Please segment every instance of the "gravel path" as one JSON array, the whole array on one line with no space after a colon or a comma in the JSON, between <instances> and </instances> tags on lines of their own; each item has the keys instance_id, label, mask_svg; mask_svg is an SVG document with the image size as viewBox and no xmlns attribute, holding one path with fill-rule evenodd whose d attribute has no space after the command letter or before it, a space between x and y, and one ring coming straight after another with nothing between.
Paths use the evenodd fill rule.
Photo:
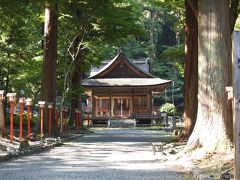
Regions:
<instances>
[{"instance_id":1,"label":"gravel path","mask_svg":"<svg viewBox=\"0 0 240 180\"><path fill-rule=\"evenodd\" d=\"M161 153L157 153L154 157L151 146L151 142L159 141L159 132L155 131L116 129L106 129L104 130L98 130L96 133L77 138L60 147L56 147L48 152L37 154L6 162L0 163L0 179L9 180L17 179L19 180L54 179L59 180L63 179L102 180L168 180L173 180L184 179L183 176L182 170L178 164L174 164L174 162L164 161L164 157Z\"/></svg>"}]
</instances>

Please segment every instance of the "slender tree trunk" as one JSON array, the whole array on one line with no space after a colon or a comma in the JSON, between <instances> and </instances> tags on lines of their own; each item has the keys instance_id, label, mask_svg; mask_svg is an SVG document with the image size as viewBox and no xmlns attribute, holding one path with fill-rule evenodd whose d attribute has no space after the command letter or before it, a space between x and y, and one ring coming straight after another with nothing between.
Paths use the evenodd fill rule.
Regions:
<instances>
[{"instance_id":1,"label":"slender tree trunk","mask_svg":"<svg viewBox=\"0 0 240 180\"><path fill-rule=\"evenodd\" d=\"M232 120L231 113L228 109L227 100L225 92L225 87L229 85L231 81L229 62L231 59L231 31L229 25L229 2L226 0L222 1L214 0L199 0L198 7L198 60L198 110L196 124L187 144L190 145L196 143L200 147L202 147L204 151L208 152L217 151L223 151L227 149L229 144L229 139L227 135L227 129L226 122Z\"/></svg>"},{"instance_id":2,"label":"slender tree trunk","mask_svg":"<svg viewBox=\"0 0 240 180\"><path fill-rule=\"evenodd\" d=\"M5 137L6 136L6 121L7 109L8 101L7 103L7 98L6 98L2 100L1 113L2 113L1 122L0 121L1 125L2 133L2 137ZM10 80L9 77L10 76L9 73L10 70L8 65L8 72L6 76L6 78L4 90L5 93L4 94L6 95L8 91L9 87ZM4 128L5 130L3 130Z\"/></svg>"},{"instance_id":3,"label":"slender tree trunk","mask_svg":"<svg viewBox=\"0 0 240 180\"><path fill-rule=\"evenodd\" d=\"M82 92L79 88L81 84L81 81L84 77L85 79L84 73L82 73L80 69L81 69L79 61L75 67L74 67L75 69L73 75L71 79L72 85L72 89L77 91L72 94L71 103L71 114L70 121L73 123L76 117L75 110L76 109L82 109ZM80 125L81 129L83 127L81 123ZM82 123L82 122L83 121L79 122Z\"/></svg>"},{"instance_id":4,"label":"slender tree trunk","mask_svg":"<svg viewBox=\"0 0 240 180\"><path fill-rule=\"evenodd\" d=\"M9 70L10 72L10 68L8 65L7 70L8 68L8 72L6 76L6 81L5 82L6 84L4 90L6 95L9 91L10 78L10 74ZM8 102L6 97L3 102L4 112L5 122L6 120L7 110Z\"/></svg>"},{"instance_id":5,"label":"slender tree trunk","mask_svg":"<svg viewBox=\"0 0 240 180\"><path fill-rule=\"evenodd\" d=\"M150 38L151 50L152 52L151 51L152 56L152 60L154 60L156 56L156 54L154 42L154 15L152 11L150 11L150 19L151 23L149 33L150 31Z\"/></svg>"},{"instance_id":6,"label":"slender tree trunk","mask_svg":"<svg viewBox=\"0 0 240 180\"><path fill-rule=\"evenodd\" d=\"M3 111L4 107L3 106L3 102L4 101L0 100L0 119L1 133L3 138L5 135L5 122L4 109Z\"/></svg>"},{"instance_id":7,"label":"slender tree trunk","mask_svg":"<svg viewBox=\"0 0 240 180\"><path fill-rule=\"evenodd\" d=\"M186 11L185 28L186 39L185 40L185 53L184 76L184 132L182 140L187 140L191 134L195 125L197 115L198 99L197 101L198 84L198 80L197 82L198 76L198 40L197 42L198 36L198 24L197 17L195 13L196 12L198 11L198 2L193 0L185 0ZM189 1L191 1L191 6L189 2Z\"/></svg>"},{"instance_id":8,"label":"slender tree trunk","mask_svg":"<svg viewBox=\"0 0 240 180\"><path fill-rule=\"evenodd\" d=\"M79 108L80 101L79 100L80 95L78 91L76 92L73 90L77 90L80 85L81 77L80 69L77 68L79 67L75 67L75 69L71 78L72 88L73 91L71 101L71 111L70 122L72 125L76 117L75 110Z\"/></svg>"},{"instance_id":9,"label":"slender tree trunk","mask_svg":"<svg viewBox=\"0 0 240 180\"><path fill-rule=\"evenodd\" d=\"M85 52L85 50L80 49L82 48L81 42L82 44L82 38L81 36L77 36L75 39L74 37L71 55L74 63L73 70L72 74L70 78L71 84L72 93L71 94L71 108L70 125L71 123L72 125L76 118L75 109L81 109L82 105L82 97L81 99L82 94L81 85L81 81L84 77L84 73L82 73L82 69L84 65Z\"/></svg>"},{"instance_id":10,"label":"slender tree trunk","mask_svg":"<svg viewBox=\"0 0 240 180\"><path fill-rule=\"evenodd\" d=\"M45 19L44 34L45 38L44 49L44 56L43 71L42 88L42 92L44 101L49 102L53 102L55 105L56 93L56 72L57 50L57 8L56 4L48 3L47 2L45 9ZM44 131L48 131L48 121L47 119L48 115L46 112L45 115ZM52 113L52 120L53 134L57 133L56 132L56 127L54 119L54 113Z\"/></svg>"}]
</instances>

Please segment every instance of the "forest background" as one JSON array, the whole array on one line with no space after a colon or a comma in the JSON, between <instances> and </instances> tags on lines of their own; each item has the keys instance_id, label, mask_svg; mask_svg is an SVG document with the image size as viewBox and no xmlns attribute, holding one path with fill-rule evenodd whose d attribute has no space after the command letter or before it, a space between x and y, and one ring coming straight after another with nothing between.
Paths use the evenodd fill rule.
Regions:
<instances>
[{"instance_id":1,"label":"forest background","mask_svg":"<svg viewBox=\"0 0 240 180\"><path fill-rule=\"evenodd\" d=\"M184 5L183 1L163 2L165 1L145 1L139 0L133 1L125 0L113 1L115 0L77 1L59 1L54 1L56 7L57 21L57 42L56 89L57 105L60 105L62 98L65 97L64 103L66 106L73 105L75 100L80 98L79 96L83 91L79 84L80 80L88 75L89 69L93 66L99 65L103 60L112 59L117 53L119 48L123 48L127 58L145 58L150 62L151 72L154 75L164 79L170 79L174 81L174 93L172 85L164 94L155 97L154 102L158 106L166 102L174 102L176 106L182 107L183 99L184 30ZM40 1L14 0L8 1L0 0L0 15L1 19L0 26L0 88L8 92L16 92L18 96L29 97L33 98L35 105L42 97L42 84L44 52L44 17L45 1Z\"/></svg>"}]
</instances>

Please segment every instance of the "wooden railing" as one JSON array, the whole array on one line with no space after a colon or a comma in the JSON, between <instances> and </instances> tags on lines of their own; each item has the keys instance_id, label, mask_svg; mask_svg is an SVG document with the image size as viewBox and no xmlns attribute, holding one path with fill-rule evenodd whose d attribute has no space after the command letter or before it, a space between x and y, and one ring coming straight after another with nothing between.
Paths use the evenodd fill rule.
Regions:
<instances>
[{"instance_id":1,"label":"wooden railing","mask_svg":"<svg viewBox=\"0 0 240 180\"><path fill-rule=\"evenodd\" d=\"M144 108L138 108L134 107L133 112L133 114L147 114L148 113L148 109L146 108L142 109Z\"/></svg>"}]
</instances>

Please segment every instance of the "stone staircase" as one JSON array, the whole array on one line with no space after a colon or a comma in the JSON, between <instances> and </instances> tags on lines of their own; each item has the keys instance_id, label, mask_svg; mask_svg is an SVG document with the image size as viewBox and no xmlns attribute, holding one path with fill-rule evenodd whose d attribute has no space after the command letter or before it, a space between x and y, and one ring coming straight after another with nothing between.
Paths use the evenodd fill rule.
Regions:
<instances>
[{"instance_id":1,"label":"stone staircase","mask_svg":"<svg viewBox=\"0 0 240 180\"><path fill-rule=\"evenodd\" d=\"M108 120L108 127L115 128L124 127L122 128L126 127L124 128L135 127L136 125L136 120L134 119L130 119L116 118L112 119L114 118Z\"/></svg>"}]
</instances>

